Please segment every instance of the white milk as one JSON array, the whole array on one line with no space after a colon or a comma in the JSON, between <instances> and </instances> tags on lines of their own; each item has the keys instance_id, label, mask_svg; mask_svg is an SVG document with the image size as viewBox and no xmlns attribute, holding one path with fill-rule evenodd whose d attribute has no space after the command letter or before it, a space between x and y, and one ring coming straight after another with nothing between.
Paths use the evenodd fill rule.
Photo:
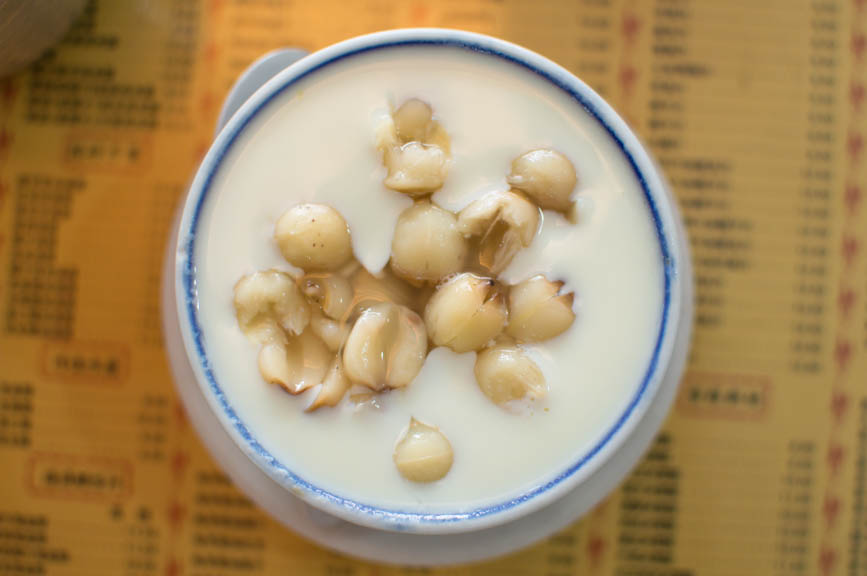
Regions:
<instances>
[{"instance_id":1,"label":"white milk","mask_svg":"<svg viewBox=\"0 0 867 576\"><path fill-rule=\"evenodd\" d=\"M584 456L614 424L636 392L647 369L660 324L663 293L661 254L648 206L628 164L597 123L573 99L523 69L492 57L450 48L402 48L351 57L319 71L286 91L265 107L228 152L203 209L196 254L199 307L207 353L219 383L241 420L271 454L307 481L343 497L398 510L454 511L502 501L540 484ZM480 392L473 377L474 353L458 355L442 347L431 352L420 374L408 388L380 396L381 409L358 409L345 400L338 408L304 413L310 394L294 397L262 381L257 369L257 347L238 330L232 303L232 287L241 276L267 268L289 269L271 238L275 222L284 211L299 202L329 203L349 222L356 257L373 273L387 264L395 221L411 199L383 187L384 170L372 139L377 117L411 96L428 101L452 138L452 160L446 186L432 197L442 206L455 212L486 191L503 188L512 158L534 147L552 147L568 156L578 169L578 223L572 226L556 213L546 212L539 237L512 261L503 278L513 283L541 272L576 292L576 322L562 336L528 347L547 378L549 395L520 416L497 407ZM454 446L454 465L445 478L427 486L402 479L392 461L393 446L412 416L441 429Z\"/></svg>"}]
</instances>

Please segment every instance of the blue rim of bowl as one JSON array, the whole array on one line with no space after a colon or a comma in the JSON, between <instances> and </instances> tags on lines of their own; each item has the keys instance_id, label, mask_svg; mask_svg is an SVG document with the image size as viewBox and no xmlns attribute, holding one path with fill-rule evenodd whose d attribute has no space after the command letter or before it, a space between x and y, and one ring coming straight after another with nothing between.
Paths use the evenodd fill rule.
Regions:
<instances>
[{"instance_id":1,"label":"blue rim of bowl","mask_svg":"<svg viewBox=\"0 0 867 576\"><path fill-rule=\"evenodd\" d=\"M292 487L336 506L338 510L361 513L369 518L383 521L388 528L398 530L410 529L413 525L436 525L480 519L507 512L549 491L574 475L602 451L624 426L645 396L658 367L668 325L673 280L676 269L659 211L644 174L623 140L595 107L589 98L552 74L519 57L465 38L469 36L485 37L480 35L464 34L464 39L434 38L418 38L379 42L340 53L284 81L276 88L270 86L270 93L253 108L245 111L245 116L240 123L230 123L231 132L211 162L192 214L184 252L183 283L185 303L197 355L210 389L224 413L251 451L278 476L292 483ZM463 512L445 513L440 512L424 513L393 510L362 503L320 488L294 473L263 447L251 433L229 403L212 370L205 349L203 334L197 318L197 289L195 263L195 239L199 216L215 176L237 137L254 118L278 96L297 83L327 66L358 55L384 49L410 48L420 46L433 46L463 49L501 59L531 72L554 85L580 104L599 124L613 140L628 162L643 192L652 215L662 257L664 276L663 308L659 331L652 356L640 386L619 418L596 444L576 462L547 482L509 500ZM579 85L592 94L593 90L579 81Z\"/></svg>"}]
</instances>

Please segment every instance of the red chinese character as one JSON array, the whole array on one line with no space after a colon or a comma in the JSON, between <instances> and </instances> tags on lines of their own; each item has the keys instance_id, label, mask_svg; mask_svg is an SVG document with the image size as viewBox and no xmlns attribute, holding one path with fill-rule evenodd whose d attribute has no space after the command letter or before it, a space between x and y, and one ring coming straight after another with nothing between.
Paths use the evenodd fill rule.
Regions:
<instances>
[{"instance_id":1,"label":"red chinese character","mask_svg":"<svg viewBox=\"0 0 867 576\"><path fill-rule=\"evenodd\" d=\"M186 511L184 507L177 502L172 502L167 511L168 519L170 526L174 529L178 529L183 522Z\"/></svg>"},{"instance_id":2,"label":"red chinese character","mask_svg":"<svg viewBox=\"0 0 867 576\"><path fill-rule=\"evenodd\" d=\"M831 411L835 424L840 424L845 416L848 407L849 397L844 393L840 391L835 391L832 396L831 403Z\"/></svg>"},{"instance_id":3,"label":"red chinese character","mask_svg":"<svg viewBox=\"0 0 867 576\"><path fill-rule=\"evenodd\" d=\"M847 214L851 216L855 214L862 196L862 192L859 186L851 184L846 187L844 195L844 201Z\"/></svg>"},{"instance_id":4,"label":"red chinese character","mask_svg":"<svg viewBox=\"0 0 867 576\"><path fill-rule=\"evenodd\" d=\"M836 443L832 443L829 447L827 455L827 462L832 476L836 476L842 463L844 456L844 450L842 446Z\"/></svg>"},{"instance_id":5,"label":"red chinese character","mask_svg":"<svg viewBox=\"0 0 867 576\"><path fill-rule=\"evenodd\" d=\"M596 535L594 535L589 538L587 545L587 550L591 565L596 566L602 559L606 547L606 543L605 539Z\"/></svg>"},{"instance_id":6,"label":"red chinese character","mask_svg":"<svg viewBox=\"0 0 867 576\"><path fill-rule=\"evenodd\" d=\"M621 27L621 31L626 43L631 44L634 42L640 30L641 22L633 13L628 13L623 16Z\"/></svg>"},{"instance_id":7,"label":"red chinese character","mask_svg":"<svg viewBox=\"0 0 867 576\"><path fill-rule=\"evenodd\" d=\"M867 41L863 33L854 33L852 37L851 44L851 51L856 58L860 59L865 49L865 45L867 45Z\"/></svg>"},{"instance_id":8,"label":"red chinese character","mask_svg":"<svg viewBox=\"0 0 867 576\"><path fill-rule=\"evenodd\" d=\"M823 514L826 524L829 529L833 527L834 525L840 509L840 500L834 496L826 494L823 503Z\"/></svg>"},{"instance_id":9,"label":"red chinese character","mask_svg":"<svg viewBox=\"0 0 867 576\"><path fill-rule=\"evenodd\" d=\"M851 343L847 340L838 338L834 350L834 358L839 372L844 372L848 366L851 359L852 350Z\"/></svg>"},{"instance_id":10,"label":"red chinese character","mask_svg":"<svg viewBox=\"0 0 867 576\"><path fill-rule=\"evenodd\" d=\"M841 251L847 268L851 267L859 251L859 241L854 237L848 234L843 237L841 247Z\"/></svg>"},{"instance_id":11,"label":"red chinese character","mask_svg":"<svg viewBox=\"0 0 867 576\"><path fill-rule=\"evenodd\" d=\"M849 96L851 105L854 110L858 111L864 99L865 93L865 89L863 84L854 82L850 85Z\"/></svg>"},{"instance_id":12,"label":"red chinese character","mask_svg":"<svg viewBox=\"0 0 867 576\"><path fill-rule=\"evenodd\" d=\"M176 479L179 479L184 473L189 463L189 457L184 451L178 451L172 456L171 465L171 470Z\"/></svg>"},{"instance_id":13,"label":"red chinese character","mask_svg":"<svg viewBox=\"0 0 867 576\"><path fill-rule=\"evenodd\" d=\"M829 576L833 571L836 564L837 556L836 550L826 545L823 545L820 554L819 560L821 572L823 576Z\"/></svg>"},{"instance_id":14,"label":"red chinese character","mask_svg":"<svg viewBox=\"0 0 867 576\"><path fill-rule=\"evenodd\" d=\"M841 316L845 319L849 319L857 297L855 291L850 288L841 289L841 290L838 296L838 306Z\"/></svg>"},{"instance_id":15,"label":"red chinese character","mask_svg":"<svg viewBox=\"0 0 867 576\"><path fill-rule=\"evenodd\" d=\"M863 145L863 139L860 133L850 132L847 139L847 149L851 160L854 164L858 161Z\"/></svg>"},{"instance_id":16,"label":"red chinese character","mask_svg":"<svg viewBox=\"0 0 867 576\"><path fill-rule=\"evenodd\" d=\"M631 94L638 75L637 70L632 66L628 64L621 65L621 68L619 74L619 80L622 91L625 97L629 97Z\"/></svg>"},{"instance_id":17,"label":"red chinese character","mask_svg":"<svg viewBox=\"0 0 867 576\"><path fill-rule=\"evenodd\" d=\"M0 90L0 94L2 94L2 100L4 105L8 106L12 104L17 94L17 89L15 85L11 79L8 79L3 82L2 87Z\"/></svg>"},{"instance_id":18,"label":"red chinese character","mask_svg":"<svg viewBox=\"0 0 867 576\"><path fill-rule=\"evenodd\" d=\"M178 576L182 573L182 569L180 564L173 558L171 558L166 565L165 570L165 576Z\"/></svg>"}]
</instances>

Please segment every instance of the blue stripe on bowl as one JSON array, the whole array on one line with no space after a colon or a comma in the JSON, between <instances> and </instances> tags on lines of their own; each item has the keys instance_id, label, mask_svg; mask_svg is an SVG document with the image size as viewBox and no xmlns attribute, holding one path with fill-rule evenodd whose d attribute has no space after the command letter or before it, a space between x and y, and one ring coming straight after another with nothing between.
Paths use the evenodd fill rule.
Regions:
<instances>
[{"instance_id":1,"label":"blue stripe on bowl","mask_svg":"<svg viewBox=\"0 0 867 576\"><path fill-rule=\"evenodd\" d=\"M410 40L388 41L342 53L288 80L270 94L238 124L228 136L222 149L217 151L192 215L189 232L180 237L188 238L185 253L186 260L183 270L184 297L192 334L201 367L211 391L222 409L252 453L292 490L305 492L314 499L322 499L345 510L358 512L382 522L384 526L399 530L411 529L412 525L451 523L486 517L507 511L550 490L581 469L608 444L628 419L644 396L658 366L660 353L668 325L672 283L676 270L659 212L644 175L624 143L585 96L553 75L517 57L474 42L454 39L423 38ZM653 217L664 265L664 300L660 328L650 361L640 386L619 418L596 445L576 462L553 479L513 499L467 511L451 513L420 513L382 508L352 500L320 488L294 473L265 449L250 432L229 403L213 372L205 350L202 331L197 316L197 285L194 259L197 227L201 210L220 164L238 136L256 115L276 97L299 81L330 64L360 54L384 49L416 46L433 46L456 47L500 58L532 72L558 87L577 101L606 131L615 142L629 163L642 189Z\"/></svg>"}]
</instances>

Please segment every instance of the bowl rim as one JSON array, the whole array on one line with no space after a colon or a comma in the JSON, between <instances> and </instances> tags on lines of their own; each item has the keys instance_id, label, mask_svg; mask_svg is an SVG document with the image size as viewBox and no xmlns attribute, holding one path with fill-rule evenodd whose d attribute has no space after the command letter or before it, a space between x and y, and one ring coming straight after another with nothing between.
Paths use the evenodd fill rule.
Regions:
<instances>
[{"instance_id":1,"label":"bowl rim","mask_svg":"<svg viewBox=\"0 0 867 576\"><path fill-rule=\"evenodd\" d=\"M183 204L174 259L175 302L185 349L197 382L213 411L234 441L256 465L293 494L317 508L335 516L360 525L392 531L436 534L478 530L510 521L544 507L578 486L615 453L625 442L656 396L672 354L681 308L682 279L679 273L682 254L678 237L677 216L664 180L645 147L622 119L596 92L566 69L529 50L497 38L459 30L417 28L378 32L346 40L304 57L269 80L244 103L215 138L198 169ZM458 48L503 60L529 71L566 93L594 118L621 151L642 190L654 223L664 270L663 308L658 335L644 376L623 412L585 454L515 497L465 510L451 512L394 510L355 500L321 488L294 472L263 447L235 411L220 386L208 360L202 329L199 323L195 257L196 233L200 213L222 161L245 128L273 99L298 82L330 64L373 51L412 47L435 47Z\"/></svg>"}]
</instances>

